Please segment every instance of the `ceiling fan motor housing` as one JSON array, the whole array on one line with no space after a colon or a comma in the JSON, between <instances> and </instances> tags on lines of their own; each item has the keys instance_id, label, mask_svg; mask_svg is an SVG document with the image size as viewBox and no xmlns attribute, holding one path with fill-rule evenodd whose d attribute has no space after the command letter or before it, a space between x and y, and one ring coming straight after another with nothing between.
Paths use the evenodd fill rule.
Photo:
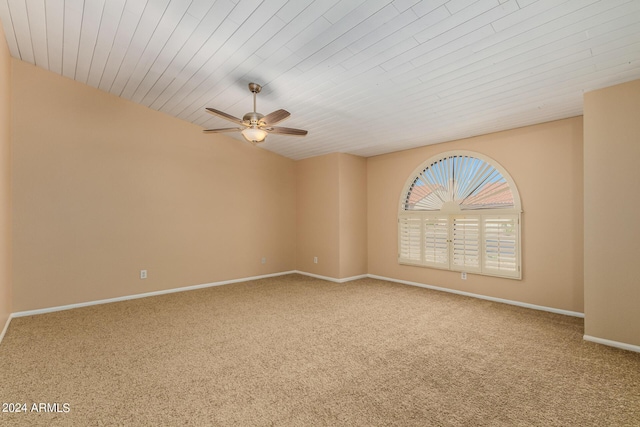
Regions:
<instances>
[{"instance_id":1,"label":"ceiling fan motor housing","mask_svg":"<svg viewBox=\"0 0 640 427\"><path fill-rule=\"evenodd\" d=\"M263 119L265 115L255 112L248 112L250 113L246 113L243 117L243 124L247 125L248 126L254 126L263 125L265 124Z\"/></svg>"}]
</instances>

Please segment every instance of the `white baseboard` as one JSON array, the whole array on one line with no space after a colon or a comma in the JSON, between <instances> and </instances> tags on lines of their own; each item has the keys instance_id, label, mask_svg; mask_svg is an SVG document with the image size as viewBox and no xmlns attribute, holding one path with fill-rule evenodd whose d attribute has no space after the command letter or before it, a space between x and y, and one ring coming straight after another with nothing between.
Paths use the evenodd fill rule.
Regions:
<instances>
[{"instance_id":1,"label":"white baseboard","mask_svg":"<svg viewBox=\"0 0 640 427\"><path fill-rule=\"evenodd\" d=\"M533 309L576 317L584 318L584 313L582 313L532 304L516 301L493 297L461 291L414 282L390 278L369 274L367 276L371 278L388 281L414 286L440 291L486 300Z\"/></svg>"},{"instance_id":2,"label":"white baseboard","mask_svg":"<svg viewBox=\"0 0 640 427\"><path fill-rule=\"evenodd\" d=\"M340 279L294 270L289 271L209 283L132 295L54 307L12 313L7 320L0 335L0 345L5 335L12 318L49 313L64 310L135 299L206 288L261 279L286 275L295 273L333 282L342 283L363 278L370 278L414 286L461 295L543 311L583 318L584 313L570 311L509 300L429 285L421 283L390 278L371 274L367 274ZM640 346L584 335L583 339L587 341L631 351L640 353Z\"/></svg>"},{"instance_id":3,"label":"white baseboard","mask_svg":"<svg viewBox=\"0 0 640 427\"><path fill-rule=\"evenodd\" d=\"M588 335L583 335L583 340L593 342L595 343L618 348L631 351L640 353L640 346L625 343L606 339L599 338Z\"/></svg>"},{"instance_id":4,"label":"white baseboard","mask_svg":"<svg viewBox=\"0 0 640 427\"><path fill-rule=\"evenodd\" d=\"M0 345L7 331L13 315L9 315L9 316L0 335Z\"/></svg>"},{"instance_id":5,"label":"white baseboard","mask_svg":"<svg viewBox=\"0 0 640 427\"><path fill-rule=\"evenodd\" d=\"M12 314L11 317L21 317L48 313L96 305L129 300L173 293L200 289L242 282L291 274L295 273L295 271L288 271L263 275L229 280L190 286L157 291L99 300L54 307L17 312Z\"/></svg>"},{"instance_id":6,"label":"white baseboard","mask_svg":"<svg viewBox=\"0 0 640 427\"><path fill-rule=\"evenodd\" d=\"M292 272L295 273L324 280L333 282L338 283L344 283L346 282L364 278L366 278L369 276L366 274L345 278L341 278L341 279L325 276L315 274L302 271L296 271Z\"/></svg>"},{"instance_id":7,"label":"white baseboard","mask_svg":"<svg viewBox=\"0 0 640 427\"><path fill-rule=\"evenodd\" d=\"M96 305L142 298L211 287L248 281L297 273L303 275L337 283L343 283L364 278L371 278L388 281L467 296L482 299L539 310L577 317L584 317L584 314L576 312L536 305L515 301L492 297L444 288L421 283L402 280L370 274L366 274L344 278L336 278L295 270L263 275L255 276L183 287L125 296L79 303L18 312L13 313L8 320L0 337L0 341L7 329L11 318L28 316L48 313Z\"/></svg>"}]
</instances>

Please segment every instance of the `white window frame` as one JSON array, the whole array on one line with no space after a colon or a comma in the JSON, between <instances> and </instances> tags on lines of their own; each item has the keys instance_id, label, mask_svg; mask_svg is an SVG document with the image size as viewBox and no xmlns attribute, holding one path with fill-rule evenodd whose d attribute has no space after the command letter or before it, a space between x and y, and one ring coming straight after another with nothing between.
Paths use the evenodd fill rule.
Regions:
<instances>
[{"instance_id":1,"label":"white window frame","mask_svg":"<svg viewBox=\"0 0 640 427\"><path fill-rule=\"evenodd\" d=\"M398 216L398 263L403 264L515 279L522 279L521 240L521 202L515 183L505 169L494 160L479 153L468 151L449 151L434 156L421 164L409 177L401 194ZM466 156L476 158L485 162L497 170L506 181L513 197L513 206L506 208L461 210L455 203L447 202L438 210L406 210L407 197L416 179L426 168L443 159L455 156ZM469 225L464 227L469 237L464 243L455 230L454 223L460 219ZM412 224L411 230L406 227L408 223ZM473 244L477 236L477 245ZM428 238L428 246L424 240Z\"/></svg>"}]
</instances>

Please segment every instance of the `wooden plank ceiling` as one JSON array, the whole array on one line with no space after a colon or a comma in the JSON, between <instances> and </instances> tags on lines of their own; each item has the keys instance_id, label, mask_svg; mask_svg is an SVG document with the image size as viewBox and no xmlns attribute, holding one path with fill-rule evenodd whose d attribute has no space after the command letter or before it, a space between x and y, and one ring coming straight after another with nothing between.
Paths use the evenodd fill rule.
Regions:
<instances>
[{"instance_id":1,"label":"wooden plank ceiling","mask_svg":"<svg viewBox=\"0 0 640 427\"><path fill-rule=\"evenodd\" d=\"M246 85L252 81L263 85L256 109L264 114L283 107L293 114L281 125L310 130L306 138L270 135L262 147L295 160L336 151L369 156L582 114L583 92L640 78L640 0L629 0L141 0L0 0L0 13L11 55L40 67L204 127L230 127L231 123L206 113L204 107L212 107L240 117L252 109L252 96Z\"/></svg>"}]
</instances>

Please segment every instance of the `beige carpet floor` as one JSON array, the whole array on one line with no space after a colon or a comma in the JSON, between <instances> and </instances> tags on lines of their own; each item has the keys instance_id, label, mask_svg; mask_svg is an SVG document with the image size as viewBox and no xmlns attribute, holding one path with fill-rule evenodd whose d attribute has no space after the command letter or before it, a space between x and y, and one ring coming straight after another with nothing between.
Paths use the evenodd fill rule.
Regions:
<instances>
[{"instance_id":1,"label":"beige carpet floor","mask_svg":"<svg viewBox=\"0 0 640 427\"><path fill-rule=\"evenodd\" d=\"M0 425L51 426L176 426L180 425L261 426L267 425L440 426L640 426L640 354L582 341L583 319L564 316L371 279L335 284L297 274L200 290L13 319L0 348L0 402L27 403L27 413L0 413ZM60 412L46 413L31 411L33 403L58 403Z\"/></svg>"}]
</instances>

